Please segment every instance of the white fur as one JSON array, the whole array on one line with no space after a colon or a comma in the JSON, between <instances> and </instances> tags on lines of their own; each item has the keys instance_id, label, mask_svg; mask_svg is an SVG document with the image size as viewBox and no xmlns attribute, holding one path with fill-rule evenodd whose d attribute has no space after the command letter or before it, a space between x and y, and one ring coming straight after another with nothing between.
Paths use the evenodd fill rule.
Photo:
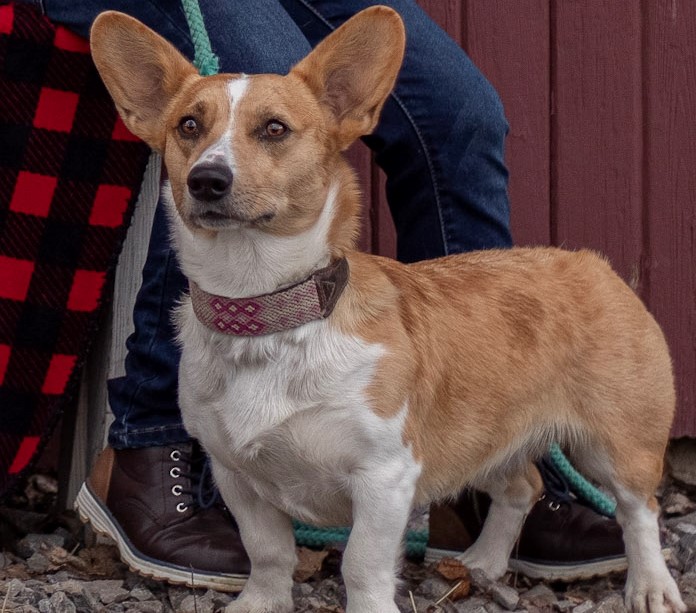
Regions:
<instances>
[{"instance_id":1,"label":"white fur","mask_svg":"<svg viewBox=\"0 0 696 613\"><path fill-rule=\"evenodd\" d=\"M660 549L659 530L656 512L649 509L646 502L620 486L615 486L617 499L617 518L622 525L628 561L628 572L626 586L626 604L635 613L665 613L682 610L683 604L676 584L665 565Z\"/></svg>"},{"instance_id":2,"label":"white fur","mask_svg":"<svg viewBox=\"0 0 696 613\"><path fill-rule=\"evenodd\" d=\"M235 157L232 148L233 137L236 126L236 109L247 90L249 81L247 75L243 75L239 78L230 80L227 87L230 107L230 113L227 126L221 137L214 143L205 149L200 156L198 160L192 167L193 170L198 164L206 163L221 162L227 165L233 173L236 171Z\"/></svg>"},{"instance_id":3,"label":"white fur","mask_svg":"<svg viewBox=\"0 0 696 613\"><path fill-rule=\"evenodd\" d=\"M230 297L241 297L265 294L305 278L313 271L330 263L327 237L333 215L338 186L334 183L329 187L324 208L315 224L303 233L293 236L274 236L254 227L241 226L218 232L213 237L195 236L185 225L176 212L169 182L164 182L163 195L169 211L174 240L181 267L188 278L193 280L205 291Z\"/></svg>"}]
</instances>

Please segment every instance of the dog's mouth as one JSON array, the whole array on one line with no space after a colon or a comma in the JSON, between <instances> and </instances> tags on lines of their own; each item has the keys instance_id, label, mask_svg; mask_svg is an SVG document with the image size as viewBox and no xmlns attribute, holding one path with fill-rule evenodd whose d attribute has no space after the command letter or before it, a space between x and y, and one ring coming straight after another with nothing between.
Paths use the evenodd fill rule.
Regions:
<instances>
[{"instance_id":1,"label":"dog's mouth","mask_svg":"<svg viewBox=\"0 0 696 613\"><path fill-rule=\"evenodd\" d=\"M275 217L275 213L269 213L254 217L247 216L234 213L230 213L211 210L206 210L191 215L191 222L196 226L206 229L213 229L217 230L228 229L233 229L241 227L249 227L262 226L268 224Z\"/></svg>"}]
</instances>

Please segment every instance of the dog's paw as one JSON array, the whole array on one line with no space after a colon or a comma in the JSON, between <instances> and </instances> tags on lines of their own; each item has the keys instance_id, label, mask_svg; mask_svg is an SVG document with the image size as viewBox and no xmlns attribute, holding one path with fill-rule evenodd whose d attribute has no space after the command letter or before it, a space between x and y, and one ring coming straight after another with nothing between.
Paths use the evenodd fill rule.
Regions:
<instances>
[{"instance_id":1,"label":"dog's paw","mask_svg":"<svg viewBox=\"0 0 696 613\"><path fill-rule=\"evenodd\" d=\"M670 575L665 571L665 576L653 581L634 581L629 578L627 582L625 603L628 610L634 613L681 613L686 612L687 608L680 595L678 587Z\"/></svg>"},{"instance_id":2,"label":"dog's paw","mask_svg":"<svg viewBox=\"0 0 696 613\"><path fill-rule=\"evenodd\" d=\"M470 569L478 569L484 573L488 578L495 580L499 579L506 573L508 564L508 559L501 556L497 556L490 551L484 552L477 551L475 544L458 556L457 559Z\"/></svg>"},{"instance_id":3,"label":"dog's paw","mask_svg":"<svg viewBox=\"0 0 696 613\"><path fill-rule=\"evenodd\" d=\"M293 613L294 607L291 600L283 599L261 598L245 598L243 594L236 600L232 602L224 609L224 613Z\"/></svg>"}]
</instances>

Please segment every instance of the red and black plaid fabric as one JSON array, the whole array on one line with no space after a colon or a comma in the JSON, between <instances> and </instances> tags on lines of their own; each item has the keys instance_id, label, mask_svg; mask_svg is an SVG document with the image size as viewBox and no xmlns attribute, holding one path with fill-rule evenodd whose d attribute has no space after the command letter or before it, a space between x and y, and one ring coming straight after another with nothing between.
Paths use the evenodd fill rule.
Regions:
<instances>
[{"instance_id":1,"label":"red and black plaid fabric","mask_svg":"<svg viewBox=\"0 0 696 613\"><path fill-rule=\"evenodd\" d=\"M27 468L51 431L64 406L77 389L78 374L97 323L109 276L113 270L147 161L148 148L128 132L121 122L92 62L87 41L51 23L26 4L0 4L0 495Z\"/></svg>"}]
</instances>

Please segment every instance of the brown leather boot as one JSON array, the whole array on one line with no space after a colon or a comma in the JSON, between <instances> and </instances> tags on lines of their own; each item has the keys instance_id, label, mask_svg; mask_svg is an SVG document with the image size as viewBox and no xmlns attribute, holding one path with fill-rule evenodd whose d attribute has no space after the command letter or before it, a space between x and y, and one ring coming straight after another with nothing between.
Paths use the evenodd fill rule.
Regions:
<instances>
[{"instance_id":1,"label":"brown leather boot","mask_svg":"<svg viewBox=\"0 0 696 613\"><path fill-rule=\"evenodd\" d=\"M204 508L197 491L201 481L204 455L192 442L170 446L116 450L108 448L101 453L90 475L78 494L75 505L83 521L90 522L95 530L112 538L118 547L122 560L138 573L172 583L235 592L243 588L249 572L250 564L233 520L220 501Z\"/></svg>"},{"instance_id":2,"label":"brown leather boot","mask_svg":"<svg viewBox=\"0 0 696 613\"><path fill-rule=\"evenodd\" d=\"M527 516L517 543L511 555L508 569L520 572L530 577L554 581L573 581L625 570L627 565L621 528L615 520L603 516L568 496L557 497L548 492L540 498ZM443 557L455 557L465 551L480 534L490 503L488 496L478 492L465 492L452 504L431 505L429 540L425 560L431 562Z\"/></svg>"}]
</instances>

